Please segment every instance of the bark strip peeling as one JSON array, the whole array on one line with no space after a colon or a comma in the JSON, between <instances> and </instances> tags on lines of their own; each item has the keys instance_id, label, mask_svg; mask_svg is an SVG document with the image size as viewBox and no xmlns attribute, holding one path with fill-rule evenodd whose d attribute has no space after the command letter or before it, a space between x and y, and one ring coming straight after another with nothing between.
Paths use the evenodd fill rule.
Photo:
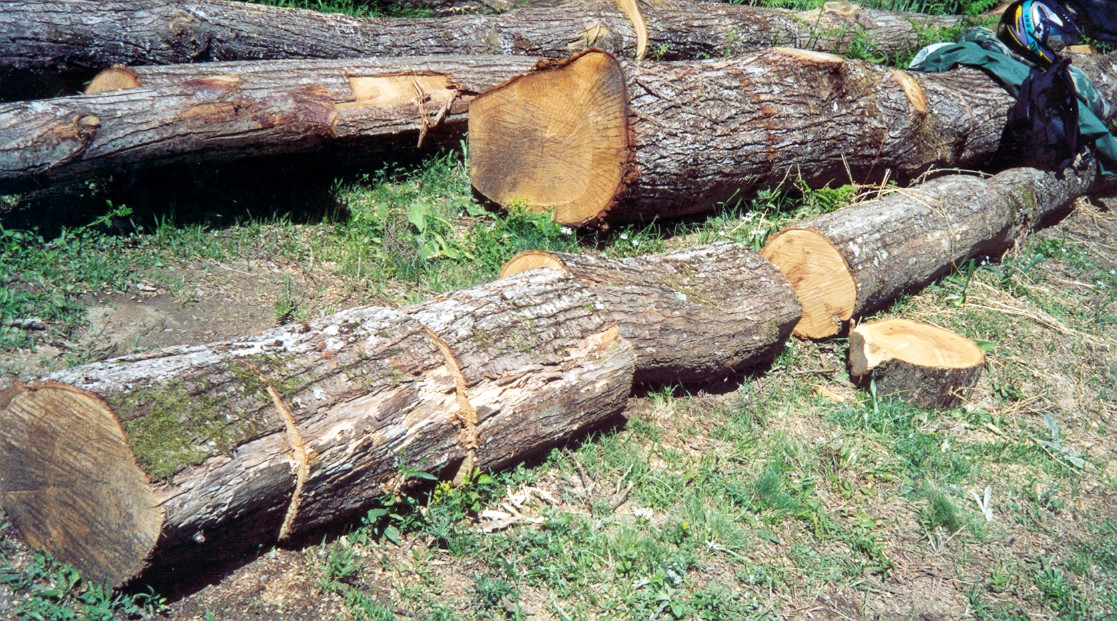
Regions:
<instances>
[{"instance_id":1,"label":"bark strip peeling","mask_svg":"<svg viewBox=\"0 0 1117 621\"><path fill-rule=\"evenodd\" d=\"M404 312L366 307L236 340L130 356L55 373L42 381L14 387L0 395L0 499L25 540L76 566L89 579L119 585L156 567L180 577L208 573L207 561L233 551L300 535L368 508L386 492L400 489L402 472L419 471L445 476L480 468L500 468L619 414L631 389L635 356L608 313L597 306L591 292L566 274L532 273L448 296Z\"/></svg>"},{"instance_id":2,"label":"bark strip peeling","mask_svg":"<svg viewBox=\"0 0 1117 621\"><path fill-rule=\"evenodd\" d=\"M458 141L464 131L468 104L475 94L534 68L535 59L510 57L459 57L258 63L226 63L190 66L184 71L167 70L156 78L144 70L111 70L114 75L90 86L95 94L37 101L0 104L0 193L33 189L45 184L72 181L100 174L193 161L202 156L209 161L330 149L355 151L366 157L389 148L413 149L424 141ZM148 78L155 86L141 86Z\"/></svg>"}]
</instances>

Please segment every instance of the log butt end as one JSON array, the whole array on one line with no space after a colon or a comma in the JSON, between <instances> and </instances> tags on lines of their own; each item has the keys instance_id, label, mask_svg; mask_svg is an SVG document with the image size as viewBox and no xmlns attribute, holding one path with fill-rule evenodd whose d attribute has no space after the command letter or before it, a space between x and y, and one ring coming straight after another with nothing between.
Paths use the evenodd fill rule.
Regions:
<instances>
[{"instance_id":1,"label":"log butt end","mask_svg":"<svg viewBox=\"0 0 1117 621\"><path fill-rule=\"evenodd\" d=\"M0 501L27 542L76 567L87 580L119 585L138 575L155 546L164 518L149 479L138 465L118 420L103 401L87 392L63 384L41 383L13 387L2 401L8 402L0 411L0 467Z\"/></svg>"},{"instance_id":2,"label":"log butt end","mask_svg":"<svg viewBox=\"0 0 1117 621\"><path fill-rule=\"evenodd\" d=\"M809 229L791 229L782 232L770 239L762 251L762 256L774 265L788 279L802 306L802 317L792 333L801 338L821 339L838 334L852 316L856 301L857 287L848 264L838 249L820 233Z\"/></svg>"},{"instance_id":3,"label":"log butt end","mask_svg":"<svg viewBox=\"0 0 1117 621\"><path fill-rule=\"evenodd\" d=\"M524 272L535 269L552 269L564 271L569 271L560 259L552 253L536 250L530 250L518 254L508 261L501 270L498 278L503 279Z\"/></svg>"},{"instance_id":4,"label":"log butt end","mask_svg":"<svg viewBox=\"0 0 1117 621\"><path fill-rule=\"evenodd\" d=\"M949 331L929 324L901 319L886 319L858 325L851 333L849 359L851 376L855 382L864 383L876 380L878 394L894 396L929 409L943 409L953 407L968 395L977 382L984 364L984 352L971 340Z\"/></svg>"},{"instance_id":5,"label":"log butt end","mask_svg":"<svg viewBox=\"0 0 1117 621\"><path fill-rule=\"evenodd\" d=\"M557 67L522 76L475 98L470 105L468 133L472 184L479 193L503 207L522 205L535 212L552 211L557 222L573 226L584 226L601 220L620 192L632 156L628 116L628 96L620 63L606 52L590 50Z\"/></svg>"},{"instance_id":6,"label":"log butt end","mask_svg":"<svg viewBox=\"0 0 1117 621\"><path fill-rule=\"evenodd\" d=\"M89 95L112 91L136 88L141 87L141 81L135 72L125 67L115 66L97 73L84 90L84 94Z\"/></svg>"}]
</instances>

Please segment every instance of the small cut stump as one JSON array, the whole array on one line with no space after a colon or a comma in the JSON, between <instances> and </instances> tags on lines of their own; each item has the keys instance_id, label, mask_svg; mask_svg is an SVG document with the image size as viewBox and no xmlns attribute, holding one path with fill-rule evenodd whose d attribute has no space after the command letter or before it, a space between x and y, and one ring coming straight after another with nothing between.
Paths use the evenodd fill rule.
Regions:
<instances>
[{"instance_id":1,"label":"small cut stump","mask_svg":"<svg viewBox=\"0 0 1117 621\"><path fill-rule=\"evenodd\" d=\"M967 397L979 380L984 363L984 353L974 341L930 324L901 319L886 319L861 324L852 331L850 338L849 360L851 379L860 384L875 382L878 396L893 396L928 409L946 409L956 406Z\"/></svg>"}]
</instances>

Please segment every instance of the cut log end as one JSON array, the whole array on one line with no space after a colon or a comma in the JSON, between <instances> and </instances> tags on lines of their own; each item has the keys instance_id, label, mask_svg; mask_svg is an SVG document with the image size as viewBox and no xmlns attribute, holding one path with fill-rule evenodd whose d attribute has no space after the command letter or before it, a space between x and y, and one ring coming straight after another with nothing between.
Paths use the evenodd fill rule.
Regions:
<instances>
[{"instance_id":1,"label":"cut log end","mask_svg":"<svg viewBox=\"0 0 1117 621\"><path fill-rule=\"evenodd\" d=\"M120 584L137 575L154 547L164 518L150 481L137 464L118 421L104 402L90 394L65 385L45 383L13 388L5 399L7 406L0 410L0 425L6 432L0 435L0 479L3 483L2 503L29 544L46 550L57 558L78 568L86 579L94 583ZM33 453L42 458L28 458Z\"/></svg>"},{"instance_id":2,"label":"cut log end","mask_svg":"<svg viewBox=\"0 0 1117 621\"><path fill-rule=\"evenodd\" d=\"M807 229L791 229L778 234L769 240L762 252L763 256L785 275L795 291L803 310L802 317L792 333L801 338L821 339L838 334L852 315L855 305L857 288L850 269L838 249L821 234Z\"/></svg>"},{"instance_id":3,"label":"cut log end","mask_svg":"<svg viewBox=\"0 0 1117 621\"><path fill-rule=\"evenodd\" d=\"M878 394L898 397L926 408L947 408L956 406L975 387L984 364L984 352L971 340L944 329L929 324L901 319L888 319L861 324L851 333L849 359L851 376L856 382L866 383L872 380L876 382Z\"/></svg>"},{"instance_id":4,"label":"cut log end","mask_svg":"<svg viewBox=\"0 0 1117 621\"><path fill-rule=\"evenodd\" d=\"M568 271L563 262L553 254L543 251L531 250L520 253L507 262L502 269L499 275L501 279L534 269L551 269Z\"/></svg>"},{"instance_id":5,"label":"cut log end","mask_svg":"<svg viewBox=\"0 0 1117 621\"><path fill-rule=\"evenodd\" d=\"M579 227L601 220L617 198L631 158L627 93L621 66L611 55L593 49L555 68L523 76L482 95L470 102L469 139L472 183L478 192L503 207L522 205L535 212L552 211L557 222Z\"/></svg>"},{"instance_id":6,"label":"cut log end","mask_svg":"<svg viewBox=\"0 0 1117 621\"><path fill-rule=\"evenodd\" d=\"M103 70L94 77L84 91L85 95L91 95L105 92L137 88L141 86L141 81L135 72L125 67L118 66Z\"/></svg>"}]
</instances>

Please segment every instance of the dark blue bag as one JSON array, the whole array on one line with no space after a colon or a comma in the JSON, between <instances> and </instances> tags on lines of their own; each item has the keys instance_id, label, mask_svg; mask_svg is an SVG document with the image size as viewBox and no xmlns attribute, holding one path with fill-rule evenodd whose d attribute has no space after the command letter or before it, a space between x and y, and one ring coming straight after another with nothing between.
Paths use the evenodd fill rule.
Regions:
<instances>
[{"instance_id":1,"label":"dark blue bag","mask_svg":"<svg viewBox=\"0 0 1117 621\"><path fill-rule=\"evenodd\" d=\"M1070 59L1058 60L1047 69L1034 68L1021 85L1017 100L1009 112L1007 122L1003 130L995 163L1001 167L1028 166L1048 170L1061 170L1070 165L1080 149L1079 111L1074 84L1068 69Z\"/></svg>"}]
</instances>

